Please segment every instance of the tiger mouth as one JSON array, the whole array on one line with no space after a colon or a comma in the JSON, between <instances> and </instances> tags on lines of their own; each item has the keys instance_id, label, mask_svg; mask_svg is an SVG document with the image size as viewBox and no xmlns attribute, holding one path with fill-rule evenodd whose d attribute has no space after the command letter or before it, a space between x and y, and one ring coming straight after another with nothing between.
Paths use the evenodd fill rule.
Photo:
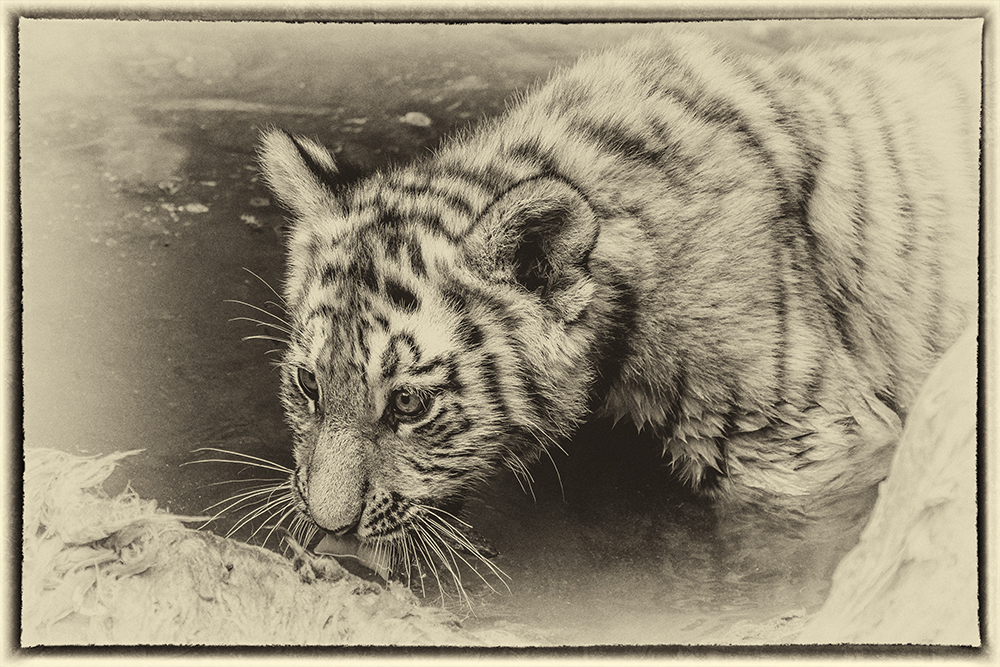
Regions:
<instances>
[{"instance_id":1,"label":"tiger mouth","mask_svg":"<svg viewBox=\"0 0 1000 667\"><path fill-rule=\"evenodd\" d=\"M323 536L313 549L317 555L331 556L338 559L347 558L352 558L387 581L391 578L392 571L382 560L375 549L361 541L356 533L340 534L325 532Z\"/></svg>"},{"instance_id":2,"label":"tiger mouth","mask_svg":"<svg viewBox=\"0 0 1000 667\"><path fill-rule=\"evenodd\" d=\"M331 532L323 531L323 536L314 548L315 553L324 555L347 556L354 556L361 560L365 557L362 552L373 552L372 540L362 540L356 532ZM500 553L489 539L471 528L465 528L462 536L468 540L468 545L452 538L445 538L448 544L459 551L471 555L487 559L495 558Z\"/></svg>"},{"instance_id":3,"label":"tiger mouth","mask_svg":"<svg viewBox=\"0 0 1000 667\"><path fill-rule=\"evenodd\" d=\"M393 568L385 556L384 544L378 541L364 540L355 532L337 533L323 531L323 535L312 551L318 555L331 556L338 559L351 558L388 581L393 573ZM438 538L450 548L481 560L489 560L498 556L499 552L488 539L470 527L464 527L461 540L440 534Z\"/></svg>"}]
</instances>

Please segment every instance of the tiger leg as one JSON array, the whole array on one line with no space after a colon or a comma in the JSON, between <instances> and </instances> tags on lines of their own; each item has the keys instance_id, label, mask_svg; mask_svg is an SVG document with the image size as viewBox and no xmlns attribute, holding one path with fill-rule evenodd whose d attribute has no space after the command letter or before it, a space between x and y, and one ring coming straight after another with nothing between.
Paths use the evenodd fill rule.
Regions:
<instances>
[{"instance_id":1,"label":"tiger leg","mask_svg":"<svg viewBox=\"0 0 1000 667\"><path fill-rule=\"evenodd\" d=\"M817 406L801 411L783 405L778 418L771 418L758 430L730 433L719 437L668 441L664 450L676 475L705 495L727 504L747 504L803 516L817 516L844 497L856 495L872 488L884 478L901 429L899 419L882 405L859 401L853 406L828 408Z\"/></svg>"}]
</instances>

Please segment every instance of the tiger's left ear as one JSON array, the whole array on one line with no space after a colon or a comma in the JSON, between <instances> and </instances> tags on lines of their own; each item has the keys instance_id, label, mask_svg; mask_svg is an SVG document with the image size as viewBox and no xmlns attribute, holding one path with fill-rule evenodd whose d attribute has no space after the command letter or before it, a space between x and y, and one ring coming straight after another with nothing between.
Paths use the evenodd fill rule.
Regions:
<instances>
[{"instance_id":1,"label":"tiger's left ear","mask_svg":"<svg viewBox=\"0 0 1000 667\"><path fill-rule=\"evenodd\" d=\"M514 188L492 204L476 224L469 250L477 256L477 262L493 279L508 280L512 279L528 291L536 293L565 322L575 321L592 300L596 287L588 267L589 257L598 240L599 224L589 204L574 187L557 178L543 177L526 182Z\"/></svg>"},{"instance_id":2,"label":"tiger's left ear","mask_svg":"<svg viewBox=\"0 0 1000 667\"><path fill-rule=\"evenodd\" d=\"M340 210L340 205L334 193L337 188L339 170L331 153L319 143L302 136L295 136L278 129L270 129L262 132L259 159L265 178L278 199L302 220Z\"/></svg>"}]
</instances>

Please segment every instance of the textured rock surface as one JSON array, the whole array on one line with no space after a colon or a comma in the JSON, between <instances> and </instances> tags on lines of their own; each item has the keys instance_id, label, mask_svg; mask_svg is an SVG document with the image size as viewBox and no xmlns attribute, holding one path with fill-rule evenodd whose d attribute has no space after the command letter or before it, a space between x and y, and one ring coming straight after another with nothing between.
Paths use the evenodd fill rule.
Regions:
<instances>
[{"instance_id":1,"label":"textured rock surface","mask_svg":"<svg viewBox=\"0 0 1000 667\"><path fill-rule=\"evenodd\" d=\"M797 640L802 643L866 643L979 645L976 501L976 402L977 394L976 331L972 328L952 347L929 378L908 421L889 476L880 489L880 497L858 546L841 562L835 574L830 596L819 613L810 620Z\"/></svg>"}]
</instances>

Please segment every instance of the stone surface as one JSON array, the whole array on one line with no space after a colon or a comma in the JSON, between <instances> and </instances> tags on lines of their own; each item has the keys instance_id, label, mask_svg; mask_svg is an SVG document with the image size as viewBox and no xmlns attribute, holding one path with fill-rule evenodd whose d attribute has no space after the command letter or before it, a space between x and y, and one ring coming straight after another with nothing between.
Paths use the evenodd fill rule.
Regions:
<instances>
[{"instance_id":1,"label":"stone surface","mask_svg":"<svg viewBox=\"0 0 1000 667\"><path fill-rule=\"evenodd\" d=\"M799 643L869 643L979 645L976 479L977 461L976 399L977 395L976 330L970 328L935 367L909 417L888 478L882 483L879 499L859 543L840 564L834 576L830 595L820 612L812 618L798 638Z\"/></svg>"}]
</instances>

